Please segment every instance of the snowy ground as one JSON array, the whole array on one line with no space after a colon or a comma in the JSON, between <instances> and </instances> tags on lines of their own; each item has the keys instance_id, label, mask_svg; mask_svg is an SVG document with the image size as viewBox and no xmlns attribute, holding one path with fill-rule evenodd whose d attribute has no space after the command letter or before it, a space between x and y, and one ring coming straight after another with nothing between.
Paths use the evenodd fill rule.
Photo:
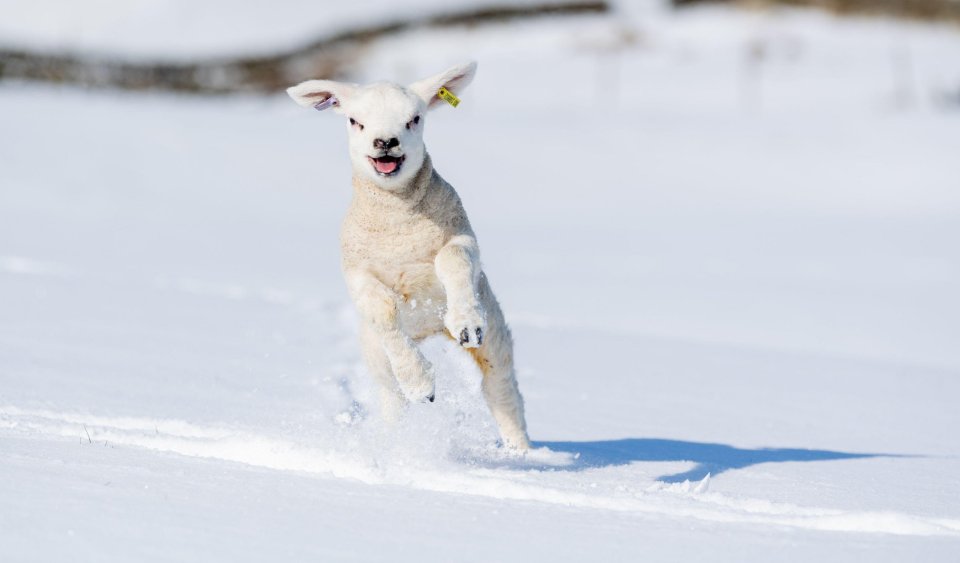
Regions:
<instances>
[{"instance_id":1,"label":"snowy ground","mask_svg":"<svg viewBox=\"0 0 960 563\"><path fill-rule=\"evenodd\" d=\"M458 350L439 340L425 346L441 368L437 404L413 407L404 426L387 430L378 423L355 341L356 323L338 271L337 229L350 194L343 131L335 116L304 111L285 98L202 98L97 92L4 82L0 91L0 561L521 560L761 560L955 560L960 549L960 415L954 405L960 393L960 165L960 110L940 101L960 80L960 34L952 29L869 20L841 20L806 12L763 14L702 8L673 17L646 10L613 19L566 20L399 38L374 48L357 78L415 79L467 56L481 60L479 75L458 109L445 108L430 116L427 137L436 166L460 191L479 236L487 270L513 327L531 435L540 448L523 461L498 455L476 374Z\"/></svg>"}]
</instances>

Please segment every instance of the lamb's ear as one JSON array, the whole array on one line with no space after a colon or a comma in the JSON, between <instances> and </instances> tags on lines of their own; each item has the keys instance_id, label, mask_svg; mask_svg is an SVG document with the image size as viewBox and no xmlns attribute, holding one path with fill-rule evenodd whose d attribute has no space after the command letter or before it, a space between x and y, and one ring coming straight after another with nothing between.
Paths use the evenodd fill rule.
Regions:
<instances>
[{"instance_id":1,"label":"lamb's ear","mask_svg":"<svg viewBox=\"0 0 960 563\"><path fill-rule=\"evenodd\" d=\"M286 90L289 96L302 107L315 107L319 109L325 109L332 106L336 108L355 91L357 85L328 80L308 80Z\"/></svg>"},{"instance_id":2,"label":"lamb's ear","mask_svg":"<svg viewBox=\"0 0 960 563\"><path fill-rule=\"evenodd\" d=\"M473 79L477 68L477 62L471 62L455 66L443 72L431 77L415 82L408 88L424 100L429 108L435 108L441 101L438 95L439 88L443 87L455 94L459 95Z\"/></svg>"}]
</instances>

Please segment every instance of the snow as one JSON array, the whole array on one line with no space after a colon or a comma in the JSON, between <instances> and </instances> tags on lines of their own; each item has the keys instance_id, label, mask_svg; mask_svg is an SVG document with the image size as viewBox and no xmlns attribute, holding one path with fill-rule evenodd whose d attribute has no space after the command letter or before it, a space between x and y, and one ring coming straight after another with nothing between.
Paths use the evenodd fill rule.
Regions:
<instances>
[{"instance_id":1,"label":"snow","mask_svg":"<svg viewBox=\"0 0 960 563\"><path fill-rule=\"evenodd\" d=\"M523 459L500 452L469 356L440 338L424 344L439 369L437 404L414 406L399 428L381 426L355 340L357 323L339 274L337 231L349 197L349 165L337 116L303 111L283 96L211 98L108 92L5 82L0 87L0 561L504 560L760 560L955 560L960 544L959 426L960 320L960 193L957 187L960 108L943 105L940 94L960 84L960 36L950 27L840 18L804 11L748 12L705 7L674 15L624 7L620 17L570 19L403 36L372 46L356 78L413 80L471 55L481 61L478 77L458 106L432 113L425 133L435 164L461 193L482 245L485 266L516 336L520 382L535 450Z\"/></svg>"}]
</instances>

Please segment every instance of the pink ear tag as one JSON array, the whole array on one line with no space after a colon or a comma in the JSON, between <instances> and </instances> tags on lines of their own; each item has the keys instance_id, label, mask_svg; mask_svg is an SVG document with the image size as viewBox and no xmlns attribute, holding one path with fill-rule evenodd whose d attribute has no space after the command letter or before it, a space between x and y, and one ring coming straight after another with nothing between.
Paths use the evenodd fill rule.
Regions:
<instances>
[{"instance_id":1,"label":"pink ear tag","mask_svg":"<svg viewBox=\"0 0 960 563\"><path fill-rule=\"evenodd\" d=\"M314 105L314 108L319 111L322 111L338 104L337 99L333 96L332 96Z\"/></svg>"}]
</instances>

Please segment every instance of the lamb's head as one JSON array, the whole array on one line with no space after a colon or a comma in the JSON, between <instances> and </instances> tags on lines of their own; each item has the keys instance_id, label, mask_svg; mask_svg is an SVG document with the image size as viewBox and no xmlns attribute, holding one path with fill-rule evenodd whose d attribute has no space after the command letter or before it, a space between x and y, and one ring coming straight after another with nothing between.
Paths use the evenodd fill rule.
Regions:
<instances>
[{"instance_id":1,"label":"lamb's head","mask_svg":"<svg viewBox=\"0 0 960 563\"><path fill-rule=\"evenodd\" d=\"M476 62L453 67L441 73L406 86L385 82L376 83L364 86L328 80L310 80L289 88L287 92L299 105L321 109L330 108L347 118L350 156L355 173L370 179L381 188L389 190L401 190L422 166L426 152L423 137L426 111L442 104L438 94L442 87L458 94L467 86L475 74Z\"/></svg>"}]
</instances>

